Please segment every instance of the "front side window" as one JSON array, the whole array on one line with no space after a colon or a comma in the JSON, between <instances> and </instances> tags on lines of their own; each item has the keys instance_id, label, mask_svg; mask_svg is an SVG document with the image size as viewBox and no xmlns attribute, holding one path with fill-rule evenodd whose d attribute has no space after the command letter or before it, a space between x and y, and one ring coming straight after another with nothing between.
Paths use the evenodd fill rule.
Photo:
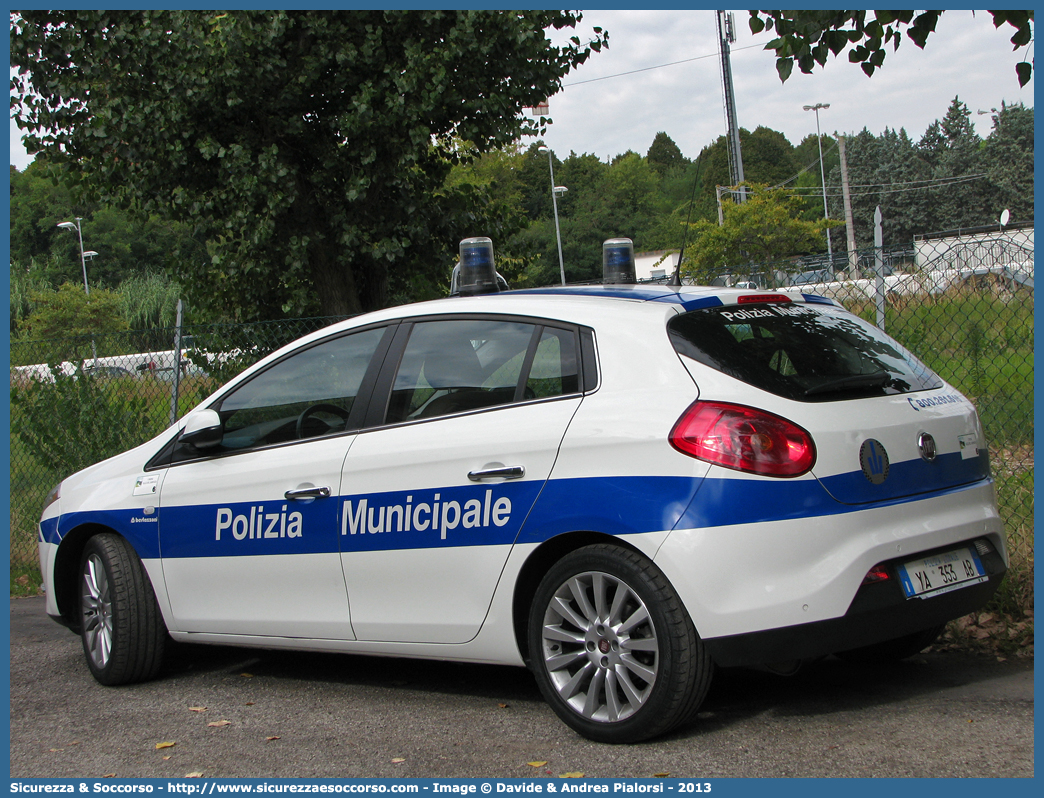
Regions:
<instances>
[{"instance_id":1,"label":"front side window","mask_svg":"<svg viewBox=\"0 0 1044 798\"><path fill-rule=\"evenodd\" d=\"M686 313L671 320L668 326L676 351L763 390L797 401L825 401L928 390L941 387L943 381L906 349L869 323L843 310L827 306L783 303L709 308Z\"/></svg>"},{"instance_id":2,"label":"front side window","mask_svg":"<svg viewBox=\"0 0 1044 798\"><path fill-rule=\"evenodd\" d=\"M418 322L412 328L395 377L385 419L389 424L447 415L534 399L553 397L577 392L579 383L574 331L548 327L537 323L483 319L448 319Z\"/></svg>"},{"instance_id":3,"label":"front side window","mask_svg":"<svg viewBox=\"0 0 1044 798\"><path fill-rule=\"evenodd\" d=\"M384 329L372 329L331 339L293 354L262 372L221 399L215 407L222 419L224 432L219 453L329 435L347 430L354 403L371 360L384 333Z\"/></svg>"}]
</instances>

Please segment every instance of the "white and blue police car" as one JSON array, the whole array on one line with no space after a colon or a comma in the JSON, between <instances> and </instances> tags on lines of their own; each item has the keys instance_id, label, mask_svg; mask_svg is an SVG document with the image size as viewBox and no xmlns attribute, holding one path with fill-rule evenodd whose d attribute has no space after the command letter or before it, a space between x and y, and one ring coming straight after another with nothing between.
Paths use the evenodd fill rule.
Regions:
<instances>
[{"instance_id":1,"label":"white and blue police car","mask_svg":"<svg viewBox=\"0 0 1044 798\"><path fill-rule=\"evenodd\" d=\"M982 429L973 404L880 330L821 296L728 288L636 285L618 241L606 249L606 284L500 292L489 239L464 240L455 297L374 312L311 333L246 370L155 439L64 479L50 494L41 518L39 548L49 615L81 635L88 666L98 681L109 686L156 677L167 640L529 666L553 710L578 733L601 742L630 742L664 733L694 716L716 667L795 663L830 654L866 661L906 657L928 645L947 621L983 607L1006 572L1007 556Z\"/></svg>"}]
</instances>

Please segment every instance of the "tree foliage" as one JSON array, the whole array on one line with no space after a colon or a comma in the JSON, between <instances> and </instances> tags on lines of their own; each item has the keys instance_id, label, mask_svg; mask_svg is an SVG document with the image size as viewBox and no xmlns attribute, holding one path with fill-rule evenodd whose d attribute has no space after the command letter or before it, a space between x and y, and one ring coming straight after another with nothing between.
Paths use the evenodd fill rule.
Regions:
<instances>
[{"instance_id":1,"label":"tree foliage","mask_svg":"<svg viewBox=\"0 0 1044 798\"><path fill-rule=\"evenodd\" d=\"M992 186L992 209L1009 209L1013 219L1024 221L1033 220L1034 213L1034 112L1020 104L1012 105L1002 104L1001 109L993 115L993 129L985 142L982 152L983 165L989 174L989 182Z\"/></svg>"},{"instance_id":2,"label":"tree foliage","mask_svg":"<svg viewBox=\"0 0 1044 798\"><path fill-rule=\"evenodd\" d=\"M684 167L688 162L683 155L680 149L670 136L661 131L657 133L646 155L646 159L651 167L662 176L670 172Z\"/></svg>"},{"instance_id":3,"label":"tree foliage","mask_svg":"<svg viewBox=\"0 0 1044 798\"><path fill-rule=\"evenodd\" d=\"M581 16L563 11L464 11L209 12L181 11L22 11L11 16L12 101L29 150L62 171L65 179L102 204L189 222L210 250L207 261L180 263L179 274L195 302L246 318L351 312L383 306L388 299L389 271L422 273L451 257L448 243L472 232L487 211L473 186L444 187L451 166L540 129L521 112L558 91L562 77L606 43L600 28L585 46L575 36L562 48L548 42L544 29L573 27Z\"/></svg>"},{"instance_id":4,"label":"tree foliage","mask_svg":"<svg viewBox=\"0 0 1044 798\"><path fill-rule=\"evenodd\" d=\"M682 272L704 285L718 275L737 265L775 260L789 256L818 252L825 248L825 220L808 221L802 218L804 207L802 198L785 189L771 189L766 186L749 186L751 192L746 202L737 203L730 199L723 201L723 225L701 219L693 225L694 241L683 253Z\"/></svg>"},{"instance_id":5,"label":"tree foliage","mask_svg":"<svg viewBox=\"0 0 1044 798\"><path fill-rule=\"evenodd\" d=\"M677 250L693 238L685 222L702 219L716 225L715 185L729 182L724 139L718 140L684 166L661 172L650 159L629 151L607 162L592 154L540 152L540 141L525 148L515 143L453 166L441 190L448 196L467 195L474 199L471 233L493 237L498 269L515 288L554 284L560 280L556 231L551 199L550 165L554 167L555 183L569 188L557 203L567 281L600 280L602 242L607 238L630 237L637 251ZM984 140L975 135L967 106L955 98L943 118L931 124L918 140L900 128L875 135L866 130L846 137L856 242L859 247L873 246L873 216L877 205L883 209L885 246L909 245L917 234L993 224L1007 207L1015 224L1033 219L1034 110L1005 104L993 116L993 130ZM823 221L818 142L813 134L794 147L779 133L763 127L751 132L741 130L748 177L755 183L788 186L797 196L789 201L793 217L811 223ZM456 251L451 238L449 247L429 253L425 262L412 269L389 268L389 302L398 303L445 296ZM124 312L133 327L169 323L178 287L167 281L127 278L118 285ZM50 283L44 266L49 244L44 236L42 255L31 249L29 268L12 268L11 297L12 321L24 319L32 310L31 295ZM830 219L843 220L838 144L832 136L822 137ZM12 220L22 217L21 204L33 205L32 192L12 194ZM832 230L833 251L840 253L848 243L844 230ZM69 246L74 238L49 222L43 228ZM92 216L84 220L85 239L96 230ZM63 263L79 266L74 252L64 256ZM748 249L733 266L746 263L754 250ZM824 239L805 251L822 253ZM206 319L227 321L229 315L219 312ZM204 315L190 303L189 309L198 321ZM64 279L77 280L78 270Z\"/></svg>"},{"instance_id":6,"label":"tree foliage","mask_svg":"<svg viewBox=\"0 0 1044 798\"><path fill-rule=\"evenodd\" d=\"M56 292L42 292L33 296L35 308L25 321L24 326L30 336L38 340L76 337L115 332L128 329L118 295L104 289L96 289L88 296L82 286L64 282Z\"/></svg>"},{"instance_id":7,"label":"tree foliage","mask_svg":"<svg viewBox=\"0 0 1044 798\"><path fill-rule=\"evenodd\" d=\"M847 49L850 63L859 63L866 76L871 76L884 62L889 44L897 51L903 34L923 50L929 35L934 32L943 10L916 11L816 10L789 11L751 10L749 24L753 34L775 29L778 36L766 45L764 49L774 51L777 56L776 68L781 80L785 82L791 75L795 61L803 73L811 73L816 65L824 66L829 54L836 56ZM1028 46L1032 40L1033 10L1017 11L990 11L995 27L1007 24L1014 27L1015 31L1010 40L1016 50ZM1033 63L1025 60L1015 66L1019 86L1026 86L1032 75Z\"/></svg>"},{"instance_id":8,"label":"tree foliage","mask_svg":"<svg viewBox=\"0 0 1044 798\"><path fill-rule=\"evenodd\" d=\"M955 97L943 119L932 123L916 144L904 130L886 130L878 137L865 130L846 140L856 242L859 247L873 246L873 214L878 205L882 209L885 246L908 244L916 234L996 224L1003 209L1010 209L1012 222L1026 223L1033 220L1033 111L1021 105L1003 105L993 118L994 128L984 141L973 131L968 107ZM827 176L831 218L844 218L840 192L840 168L836 168Z\"/></svg>"},{"instance_id":9,"label":"tree foliage","mask_svg":"<svg viewBox=\"0 0 1044 798\"><path fill-rule=\"evenodd\" d=\"M10 262L32 271L55 287L65 281L83 281L78 235L57 227L58 223L80 217L85 249L99 253L86 264L90 286L114 287L132 277L158 273L185 261L202 262L208 257L204 243L193 237L187 225L153 216L142 219L116 207L84 201L75 196L70 178L52 172L43 162L37 159L20 172L12 167L10 174Z\"/></svg>"}]
</instances>

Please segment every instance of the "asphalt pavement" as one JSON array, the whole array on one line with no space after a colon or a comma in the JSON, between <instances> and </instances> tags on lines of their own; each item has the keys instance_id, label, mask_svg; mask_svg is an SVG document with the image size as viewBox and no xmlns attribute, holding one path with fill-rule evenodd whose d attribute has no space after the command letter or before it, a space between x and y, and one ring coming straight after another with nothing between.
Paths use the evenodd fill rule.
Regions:
<instances>
[{"instance_id":1,"label":"asphalt pavement","mask_svg":"<svg viewBox=\"0 0 1044 798\"><path fill-rule=\"evenodd\" d=\"M592 778L661 776L702 779L746 777L1033 777L1033 662L959 653L928 653L888 667L855 666L828 657L787 678L747 669L719 671L697 719L672 735L639 745L611 746L588 742L562 724L543 701L531 676L524 669L356 656L181 645L175 648L159 680L115 689L96 684L85 666L79 638L46 617L42 598L11 599L11 777L221 778L242 777L482 777L527 778L581 773Z\"/></svg>"}]
</instances>

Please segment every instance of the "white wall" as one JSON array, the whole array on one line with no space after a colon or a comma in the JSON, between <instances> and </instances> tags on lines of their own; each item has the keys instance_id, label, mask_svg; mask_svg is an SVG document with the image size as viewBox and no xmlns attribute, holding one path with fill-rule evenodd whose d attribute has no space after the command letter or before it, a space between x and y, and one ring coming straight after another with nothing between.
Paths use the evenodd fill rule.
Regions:
<instances>
[{"instance_id":1,"label":"white wall","mask_svg":"<svg viewBox=\"0 0 1044 798\"><path fill-rule=\"evenodd\" d=\"M635 253L635 265L636 277L639 282L649 280L654 277L671 276L678 263L680 253L667 251L652 251L648 252Z\"/></svg>"}]
</instances>

